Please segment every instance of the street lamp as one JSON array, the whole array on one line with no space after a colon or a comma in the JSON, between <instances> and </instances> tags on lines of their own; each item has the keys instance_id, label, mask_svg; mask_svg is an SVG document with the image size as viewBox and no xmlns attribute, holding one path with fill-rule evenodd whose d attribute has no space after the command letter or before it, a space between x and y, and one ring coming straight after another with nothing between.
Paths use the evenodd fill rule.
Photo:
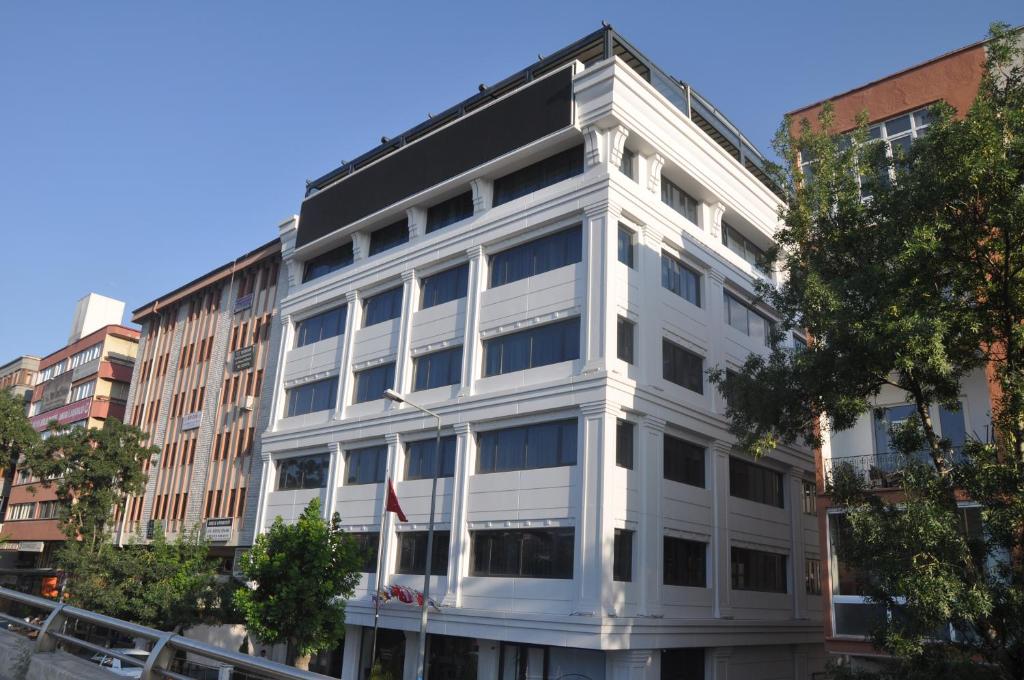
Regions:
<instances>
[{"instance_id":1,"label":"street lamp","mask_svg":"<svg viewBox=\"0 0 1024 680\"><path fill-rule=\"evenodd\" d=\"M425 563L424 583L422 588L423 600L421 611L420 632L418 644L416 680L424 680L427 625L430 594L430 580L432 568L432 553L434 533L434 521L437 492L437 483L441 466L441 419L439 415L410 401L391 388L384 392L384 397L396 403L403 403L434 418L436 424L435 453L428 527Z\"/></svg>"}]
</instances>

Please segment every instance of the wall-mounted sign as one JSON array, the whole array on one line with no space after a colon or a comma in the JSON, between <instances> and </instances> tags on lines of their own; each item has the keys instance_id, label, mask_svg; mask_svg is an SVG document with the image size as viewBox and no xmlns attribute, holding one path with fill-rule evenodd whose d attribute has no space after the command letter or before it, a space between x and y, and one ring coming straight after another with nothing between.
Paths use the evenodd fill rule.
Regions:
<instances>
[{"instance_id":1,"label":"wall-mounted sign","mask_svg":"<svg viewBox=\"0 0 1024 680\"><path fill-rule=\"evenodd\" d=\"M20 545L18 541L11 542L9 541L7 542L0 543L0 551L18 551Z\"/></svg>"},{"instance_id":2,"label":"wall-mounted sign","mask_svg":"<svg viewBox=\"0 0 1024 680\"><path fill-rule=\"evenodd\" d=\"M253 293L249 293L249 294L236 298L233 311L236 313L248 309L252 306L253 298L254 297Z\"/></svg>"},{"instance_id":3,"label":"wall-mounted sign","mask_svg":"<svg viewBox=\"0 0 1024 680\"><path fill-rule=\"evenodd\" d=\"M74 423L88 418L92 403L92 398L87 398L62 407L54 411L40 414L31 418L30 421L34 429L39 432L46 430L48 424L51 420L55 420L62 424Z\"/></svg>"},{"instance_id":4,"label":"wall-mounted sign","mask_svg":"<svg viewBox=\"0 0 1024 680\"><path fill-rule=\"evenodd\" d=\"M233 356L233 370L237 372L251 368L253 364L255 346L251 345L234 351Z\"/></svg>"},{"instance_id":5,"label":"wall-mounted sign","mask_svg":"<svg viewBox=\"0 0 1024 680\"><path fill-rule=\"evenodd\" d=\"M184 431L196 429L200 426L202 419L203 412L201 411L186 414L181 417L180 425L180 429Z\"/></svg>"},{"instance_id":6,"label":"wall-mounted sign","mask_svg":"<svg viewBox=\"0 0 1024 680\"><path fill-rule=\"evenodd\" d=\"M70 393L73 380L73 375L72 371L66 371L59 376L45 383L43 395L40 401L40 413L52 410L60 407L66 404Z\"/></svg>"},{"instance_id":7,"label":"wall-mounted sign","mask_svg":"<svg viewBox=\"0 0 1024 680\"><path fill-rule=\"evenodd\" d=\"M19 545L19 551L22 552L43 553L45 545L43 541L21 541Z\"/></svg>"},{"instance_id":8,"label":"wall-mounted sign","mask_svg":"<svg viewBox=\"0 0 1024 680\"><path fill-rule=\"evenodd\" d=\"M207 540L213 542L225 542L230 540L233 518L211 518L206 520L204 535Z\"/></svg>"}]
</instances>

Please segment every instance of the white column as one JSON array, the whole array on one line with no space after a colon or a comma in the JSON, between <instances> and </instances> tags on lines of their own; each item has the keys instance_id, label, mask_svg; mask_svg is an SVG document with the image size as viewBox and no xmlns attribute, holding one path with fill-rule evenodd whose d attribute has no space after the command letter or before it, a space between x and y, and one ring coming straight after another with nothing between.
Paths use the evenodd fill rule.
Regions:
<instances>
[{"instance_id":1,"label":"white column","mask_svg":"<svg viewBox=\"0 0 1024 680\"><path fill-rule=\"evenodd\" d=\"M410 241L424 236L426 232L427 212L425 208L417 206L407 209L407 222Z\"/></svg>"},{"instance_id":2,"label":"white column","mask_svg":"<svg viewBox=\"0 0 1024 680\"><path fill-rule=\"evenodd\" d=\"M657 392L662 391L660 387L663 378L662 349L663 328L661 318L646 318L641 314L637 328L637 351L636 364L640 383L645 383ZM638 237L638 266L641 283L639 289L648 291L655 299L653 303L642 305L641 310L649 309L658 309L657 296L661 294L661 262L662 238L656 227L649 225L640 226Z\"/></svg>"},{"instance_id":3,"label":"white column","mask_svg":"<svg viewBox=\"0 0 1024 680\"><path fill-rule=\"evenodd\" d=\"M661 613L662 603L664 522L663 517L663 440L666 421L649 415L642 418L639 454L634 460L643 509L641 523L638 527L638 563L634 565L634 581L639 585L638 610L641 615L657 615Z\"/></svg>"},{"instance_id":4,"label":"white column","mask_svg":"<svg viewBox=\"0 0 1024 680\"><path fill-rule=\"evenodd\" d=\"M616 206L603 202L584 209L583 241L587 284L584 318L582 322L584 373L607 369L609 355L615 351L616 316L610 301L609 289L610 285L609 277L617 256L614 240L620 211Z\"/></svg>"},{"instance_id":5,"label":"white column","mask_svg":"<svg viewBox=\"0 0 1024 680\"><path fill-rule=\"evenodd\" d=\"M254 525L252 529L253 533L252 540L255 541L256 536L263 531L263 525L265 521L265 511L268 494L271 488L271 474L272 464L269 452L262 451L262 471L260 485L256 499L257 505L257 511Z\"/></svg>"},{"instance_id":6,"label":"white column","mask_svg":"<svg viewBox=\"0 0 1024 680\"><path fill-rule=\"evenodd\" d=\"M386 482L377 485L380 490L379 507L381 512L385 517L383 524L384 534L380 543L382 550L382 557L380 565L379 583L382 587L389 582L392 568L393 556L397 547L397 538L394 530L395 518L394 513L387 513L385 509L386 505L387 486ZM398 434L391 433L384 435L388 445L388 458L386 468L386 479L394 477L399 456L400 438Z\"/></svg>"},{"instance_id":7,"label":"white column","mask_svg":"<svg viewBox=\"0 0 1024 680\"><path fill-rule=\"evenodd\" d=\"M369 233L360 231L353 234L352 238L353 246L353 260L358 261L367 258L369 255L369 248L370 238Z\"/></svg>"},{"instance_id":8,"label":"white column","mask_svg":"<svg viewBox=\"0 0 1024 680\"><path fill-rule=\"evenodd\" d=\"M347 398L351 390L352 377L351 364L356 331L361 326L362 312L362 303L358 291L353 290L346 293L346 320L339 376L334 419L339 420L344 417L347 403Z\"/></svg>"},{"instance_id":9,"label":"white column","mask_svg":"<svg viewBox=\"0 0 1024 680\"><path fill-rule=\"evenodd\" d=\"M804 516L802 510L802 477L798 468L789 468L784 477L787 490L785 501L789 512L791 535L790 577L794 619L802 619L807 618L807 597L804 577L805 563L805 554L803 524Z\"/></svg>"},{"instance_id":10,"label":"white column","mask_svg":"<svg viewBox=\"0 0 1024 680\"><path fill-rule=\"evenodd\" d=\"M706 283L703 303L707 310L712 337L720 337L725 331L724 286L724 277L722 273L714 269L707 269L705 279ZM709 368L725 368L726 359L724 349L724 343L718 342L709 343L706 365ZM709 385L713 413L725 414L726 408L726 402L717 385Z\"/></svg>"},{"instance_id":11,"label":"white column","mask_svg":"<svg viewBox=\"0 0 1024 680\"><path fill-rule=\"evenodd\" d=\"M419 631L404 631L405 639L405 648L403 668L403 680L417 680L416 676L419 634Z\"/></svg>"},{"instance_id":12,"label":"white column","mask_svg":"<svg viewBox=\"0 0 1024 680\"><path fill-rule=\"evenodd\" d=\"M471 181L471 186L474 210L474 215L479 214L489 209L493 206L493 183L490 179L478 178Z\"/></svg>"},{"instance_id":13,"label":"white column","mask_svg":"<svg viewBox=\"0 0 1024 680\"><path fill-rule=\"evenodd\" d=\"M329 522L334 512L337 501L338 488L340 487L344 468L344 462L341 442L334 442L329 444L330 454L330 460L328 474L328 480L323 509L323 517Z\"/></svg>"},{"instance_id":14,"label":"white column","mask_svg":"<svg viewBox=\"0 0 1024 680\"><path fill-rule=\"evenodd\" d=\"M611 650L606 652L606 680L658 680L660 676L660 650L640 649L631 649L627 650Z\"/></svg>"},{"instance_id":15,"label":"white column","mask_svg":"<svg viewBox=\"0 0 1024 680\"><path fill-rule=\"evenodd\" d=\"M418 307L419 289L417 278L414 270L402 271L403 289L403 299L395 371L395 384L394 389L404 395L411 387L413 362L409 350L410 345L414 311ZM400 406L391 402L395 407Z\"/></svg>"},{"instance_id":16,"label":"white column","mask_svg":"<svg viewBox=\"0 0 1024 680\"><path fill-rule=\"evenodd\" d=\"M359 671L360 651L360 643L362 635L362 627L359 626L346 624L345 629L343 660L343 664L341 674L341 678L348 680L360 680Z\"/></svg>"},{"instance_id":17,"label":"white column","mask_svg":"<svg viewBox=\"0 0 1024 680\"><path fill-rule=\"evenodd\" d=\"M607 480L612 476L608 465L614 466L614 445L617 409L605 401L582 404L581 443L576 468L577 482L575 491L577 508L576 546L579 557L575 611L600 615L609 609L615 609L611 597L613 530L605 500Z\"/></svg>"},{"instance_id":18,"label":"white column","mask_svg":"<svg viewBox=\"0 0 1024 680\"><path fill-rule=\"evenodd\" d=\"M729 647L721 647L710 650L706 653L710 658L707 665L710 666L710 680L728 680L729 672L729 666L733 650Z\"/></svg>"},{"instance_id":19,"label":"white column","mask_svg":"<svg viewBox=\"0 0 1024 680\"><path fill-rule=\"evenodd\" d=\"M711 546L712 556L713 613L716 618L732 618L729 525L729 464L731 445L717 440L710 449L712 459L711 464L713 537Z\"/></svg>"},{"instance_id":20,"label":"white column","mask_svg":"<svg viewBox=\"0 0 1024 680\"><path fill-rule=\"evenodd\" d=\"M468 283L465 328L463 350L463 364L460 396L472 396L475 383L481 373L482 359L482 346L479 336L481 298L485 283L486 264L483 247L478 245L467 250L469 262Z\"/></svg>"},{"instance_id":21,"label":"white column","mask_svg":"<svg viewBox=\"0 0 1024 680\"><path fill-rule=\"evenodd\" d=\"M272 394L270 409L270 421L269 430L272 432L276 431L279 420L283 417L285 405L284 377L286 373L287 361L286 361L288 349L293 345L294 340L295 326L290 315L284 315L281 320L282 330L278 351L279 360L276 373L273 378L275 382L275 388Z\"/></svg>"},{"instance_id":22,"label":"white column","mask_svg":"<svg viewBox=\"0 0 1024 680\"><path fill-rule=\"evenodd\" d=\"M455 472L453 480L452 505L447 585L444 601L445 606L461 607L461 580L467 572L470 549L467 525L468 507L469 479L472 473L472 465L475 458L475 439L468 423L459 423L454 426L457 438Z\"/></svg>"}]
</instances>

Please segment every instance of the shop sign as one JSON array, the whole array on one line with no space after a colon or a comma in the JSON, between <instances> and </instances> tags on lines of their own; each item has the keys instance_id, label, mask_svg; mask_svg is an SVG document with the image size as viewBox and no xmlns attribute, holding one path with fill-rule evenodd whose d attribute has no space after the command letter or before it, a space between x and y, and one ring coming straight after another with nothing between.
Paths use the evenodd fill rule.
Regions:
<instances>
[{"instance_id":1,"label":"shop sign","mask_svg":"<svg viewBox=\"0 0 1024 680\"><path fill-rule=\"evenodd\" d=\"M34 429L39 432L46 430L48 424L51 420L55 420L62 424L67 424L77 422L88 418L92 402L92 398L86 398L63 407L51 412L42 413L31 418L30 421Z\"/></svg>"},{"instance_id":2,"label":"shop sign","mask_svg":"<svg viewBox=\"0 0 1024 680\"><path fill-rule=\"evenodd\" d=\"M196 429L200 426L202 419L203 412L201 411L186 414L181 417L180 425L180 429L184 431Z\"/></svg>"},{"instance_id":3,"label":"shop sign","mask_svg":"<svg viewBox=\"0 0 1024 680\"><path fill-rule=\"evenodd\" d=\"M234 351L233 356L233 370L237 372L251 368L253 364L255 346L251 345Z\"/></svg>"},{"instance_id":4,"label":"shop sign","mask_svg":"<svg viewBox=\"0 0 1024 680\"><path fill-rule=\"evenodd\" d=\"M233 311L236 313L248 309L252 306L253 298L254 297L253 293L249 293L249 294L236 298Z\"/></svg>"},{"instance_id":5,"label":"shop sign","mask_svg":"<svg viewBox=\"0 0 1024 680\"><path fill-rule=\"evenodd\" d=\"M230 540L233 518L211 518L206 520L204 536L208 541L215 542L225 542Z\"/></svg>"},{"instance_id":6,"label":"shop sign","mask_svg":"<svg viewBox=\"0 0 1024 680\"><path fill-rule=\"evenodd\" d=\"M19 551L22 552L43 553L45 543L41 541L21 541L19 545Z\"/></svg>"},{"instance_id":7,"label":"shop sign","mask_svg":"<svg viewBox=\"0 0 1024 680\"><path fill-rule=\"evenodd\" d=\"M43 395L40 401L40 412L50 411L66 404L70 393L73 381L73 371L65 371L64 373L45 384Z\"/></svg>"}]
</instances>

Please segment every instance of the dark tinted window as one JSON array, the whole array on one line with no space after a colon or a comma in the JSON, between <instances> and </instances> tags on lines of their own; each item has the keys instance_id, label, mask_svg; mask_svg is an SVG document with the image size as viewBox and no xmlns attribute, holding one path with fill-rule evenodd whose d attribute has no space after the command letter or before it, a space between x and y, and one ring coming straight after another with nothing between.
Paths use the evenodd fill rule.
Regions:
<instances>
[{"instance_id":1,"label":"dark tinted window","mask_svg":"<svg viewBox=\"0 0 1024 680\"><path fill-rule=\"evenodd\" d=\"M635 324L631 321L622 317L618 317L617 330L617 358L631 364L635 364L634 344Z\"/></svg>"},{"instance_id":2,"label":"dark tinted window","mask_svg":"<svg viewBox=\"0 0 1024 680\"><path fill-rule=\"evenodd\" d=\"M577 419L565 420L483 432L478 435L478 472L483 473L575 465L577 453Z\"/></svg>"},{"instance_id":3,"label":"dark tinted window","mask_svg":"<svg viewBox=\"0 0 1024 680\"><path fill-rule=\"evenodd\" d=\"M635 255L634 234L632 231L620 224L618 227L618 261L626 265L631 268L635 268Z\"/></svg>"},{"instance_id":4,"label":"dark tinted window","mask_svg":"<svg viewBox=\"0 0 1024 680\"><path fill-rule=\"evenodd\" d=\"M304 283L352 264L354 258L353 253L353 244L350 242L308 260L304 263L303 279Z\"/></svg>"},{"instance_id":5,"label":"dark tinted window","mask_svg":"<svg viewBox=\"0 0 1024 680\"><path fill-rule=\"evenodd\" d=\"M338 383L337 376L327 379L294 387L286 391L287 411L287 416L290 417L320 411L333 409L336 404L336 398Z\"/></svg>"},{"instance_id":6,"label":"dark tinted window","mask_svg":"<svg viewBox=\"0 0 1024 680\"><path fill-rule=\"evenodd\" d=\"M613 580L627 582L632 580L633 531L624 529L614 529L613 558Z\"/></svg>"},{"instance_id":7,"label":"dark tinted window","mask_svg":"<svg viewBox=\"0 0 1024 680\"><path fill-rule=\"evenodd\" d=\"M663 252L662 257L662 286L695 305L701 307L700 282L700 274L686 266L675 258Z\"/></svg>"},{"instance_id":8,"label":"dark tinted window","mask_svg":"<svg viewBox=\"0 0 1024 680\"><path fill-rule=\"evenodd\" d=\"M664 541L663 569L665 585L700 587L706 587L706 554L707 544L675 537L665 536Z\"/></svg>"},{"instance_id":9,"label":"dark tinted window","mask_svg":"<svg viewBox=\"0 0 1024 680\"><path fill-rule=\"evenodd\" d=\"M468 282L468 264L461 265L435 274L422 279L421 308L424 309L450 301L466 297Z\"/></svg>"},{"instance_id":10,"label":"dark tinted window","mask_svg":"<svg viewBox=\"0 0 1024 680\"><path fill-rule=\"evenodd\" d=\"M355 542L363 556L363 562L361 566L360 571L367 573L373 573L376 571L377 553L379 542L379 532L366 532L364 533L352 533L348 534Z\"/></svg>"},{"instance_id":11,"label":"dark tinted window","mask_svg":"<svg viewBox=\"0 0 1024 680\"><path fill-rule=\"evenodd\" d=\"M425 530L415 532L398 532L398 561L396 572L400 574L424 574L426 567L426 556L428 535ZM432 544L431 575L447 575L448 566L450 531L435 531Z\"/></svg>"},{"instance_id":12,"label":"dark tinted window","mask_svg":"<svg viewBox=\"0 0 1024 680\"><path fill-rule=\"evenodd\" d=\"M634 441L635 425L628 421L622 420L618 420L616 434L616 465L628 469L633 469L634 459Z\"/></svg>"},{"instance_id":13,"label":"dark tinted window","mask_svg":"<svg viewBox=\"0 0 1024 680\"><path fill-rule=\"evenodd\" d=\"M425 355L415 358L415 365L414 391L416 391L460 383L463 354L463 347L456 347Z\"/></svg>"},{"instance_id":14,"label":"dark tinted window","mask_svg":"<svg viewBox=\"0 0 1024 680\"><path fill-rule=\"evenodd\" d=\"M431 438L408 443L406 450L406 470L404 479L408 480L432 478L434 473L436 440ZM454 475L457 441L455 436L446 436L441 438L441 465L439 477L453 477Z\"/></svg>"},{"instance_id":15,"label":"dark tinted window","mask_svg":"<svg viewBox=\"0 0 1024 680\"><path fill-rule=\"evenodd\" d=\"M371 232L370 236L369 255L371 256L406 243L409 239L409 235L407 219L403 217L402 219L394 223Z\"/></svg>"},{"instance_id":16,"label":"dark tinted window","mask_svg":"<svg viewBox=\"0 0 1024 680\"><path fill-rule=\"evenodd\" d=\"M766 345L770 344L772 327L773 322L734 296L726 292L724 298L726 320L729 325L749 336L762 340Z\"/></svg>"},{"instance_id":17,"label":"dark tinted window","mask_svg":"<svg viewBox=\"0 0 1024 680\"><path fill-rule=\"evenodd\" d=\"M634 180L636 179L635 168L637 153L627 148L624 148L620 161L619 168L620 172Z\"/></svg>"},{"instance_id":18,"label":"dark tinted window","mask_svg":"<svg viewBox=\"0 0 1024 680\"><path fill-rule=\"evenodd\" d=\"M700 446L669 435L664 435L663 443L664 455L664 477L669 480L705 488L705 449Z\"/></svg>"},{"instance_id":19,"label":"dark tinted window","mask_svg":"<svg viewBox=\"0 0 1024 680\"><path fill-rule=\"evenodd\" d=\"M703 358L696 354L682 348L667 340L663 340L663 378L692 391L703 394Z\"/></svg>"},{"instance_id":20,"label":"dark tinted window","mask_svg":"<svg viewBox=\"0 0 1024 680\"><path fill-rule=\"evenodd\" d=\"M341 306L299 321L296 328L296 347L301 347L325 339L344 334L347 315L347 306Z\"/></svg>"},{"instance_id":21,"label":"dark tinted window","mask_svg":"<svg viewBox=\"0 0 1024 680\"><path fill-rule=\"evenodd\" d=\"M732 589L741 590L783 593L787 593L786 555L738 547L731 547L731 558Z\"/></svg>"},{"instance_id":22,"label":"dark tinted window","mask_svg":"<svg viewBox=\"0 0 1024 680\"><path fill-rule=\"evenodd\" d=\"M318 454L316 455L306 456L283 459L277 462L277 490L288 490L322 488L327 487L327 481L330 458L328 454Z\"/></svg>"},{"instance_id":23,"label":"dark tinted window","mask_svg":"<svg viewBox=\"0 0 1024 680\"><path fill-rule=\"evenodd\" d=\"M732 496L778 507L784 507L783 482L783 476L779 473L764 467L745 462L733 457L730 461L730 492Z\"/></svg>"},{"instance_id":24,"label":"dark tinted window","mask_svg":"<svg viewBox=\"0 0 1024 680\"><path fill-rule=\"evenodd\" d=\"M672 648L662 650L661 657L661 671L660 676L661 680L705 680L705 653L704 648Z\"/></svg>"},{"instance_id":25,"label":"dark tinted window","mask_svg":"<svg viewBox=\"0 0 1024 680\"><path fill-rule=\"evenodd\" d=\"M473 215L473 201L472 192L469 191L437 204L428 208L427 213L426 233L429 233L469 217Z\"/></svg>"},{"instance_id":26,"label":"dark tinted window","mask_svg":"<svg viewBox=\"0 0 1024 680\"><path fill-rule=\"evenodd\" d=\"M395 363L391 362L355 373L355 384L354 403L360 403L383 398L383 394L385 390L394 388L395 373Z\"/></svg>"},{"instance_id":27,"label":"dark tinted window","mask_svg":"<svg viewBox=\"0 0 1024 680\"><path fill-rule=\"evenodd\" d=\"M580 262L582 258L582 229L578 225L534 240L495 254L490 257L490 266L491 270L490 285L493 288L572 264Z\"/></svg>"},{"instance_id":28,"label":"dark tinted window","mask_svg":"<svg viewBox=\"0 0 1024 680\"><path fill-rule=\"evenodd\" d=\"M723 221L722 226L722 239L724 245L751 264L763 271L767 269L768 265L766 252L753 244L750 240L745 237L737 230Z\"/></svg>"},{"instance_id":29,"label":"dark tinted window","mask_svg":"<svg viewBox=\"0 0 1024 680\"><path fill-rule=\"evenodd\" d=\"M345 453L346 461L345 484L352 485L378 483L385 481L388 450L387 445L380 445L349 450Z\"/></svg>"},{"instance_id":30,"label":"dark tinted window","mask_svg":"<svg viewBox=\"0 0 1024 680\"><path fill-rule=\"evenodd\" d=\"M493 190L493 205L497 206L579 174L583 173L583 144L557 154L495 180Z\"/></svg>"},{"instance_id":31,"label":"dark tinted window","mask_svg":"<svg viewBox=\"0 0 1024 680\"><path fill-rule=\"evenodd\" d=\"M541 529L484 531L471 531L472 554L471 559L471 576L550 578L573 579L574 528Z\"/></svg>"},{"instance_id":32,"label":"dark tinted window","mask_svg":"<svg viewBox=\"0 0 1024 680\"><path fill-rule=\"evenodd\" d=\"M663 202L695 224L699 223L697 215L698 211L699 201L663 176L661 177L661 197Z\"/></svg>"},{"instance_id":33,"label":"dark tinted window","mask_svg":"<svg viewBox=\"0 0 1024 680\"><path fill-rule=\"evenodd\" d=\"M364 312L363 327L368 327L386 321L397 318L401 315L402 309L403 287L399 286L367 298L364 303Z\"/></svg>"},{"instance_id":34,"label":"dark tinted window","mask_svg":"<svg viewBox=\"0 0 1024 680\"><path fill-rule=\"evenodd\" d=\"M485 363L484 368L484 377L503 374L566 361L578 359L580 350L579 325L579 317L566 321L548 324L534 328L497 337L484 342Z\"/></svg>"}]
</instances>

